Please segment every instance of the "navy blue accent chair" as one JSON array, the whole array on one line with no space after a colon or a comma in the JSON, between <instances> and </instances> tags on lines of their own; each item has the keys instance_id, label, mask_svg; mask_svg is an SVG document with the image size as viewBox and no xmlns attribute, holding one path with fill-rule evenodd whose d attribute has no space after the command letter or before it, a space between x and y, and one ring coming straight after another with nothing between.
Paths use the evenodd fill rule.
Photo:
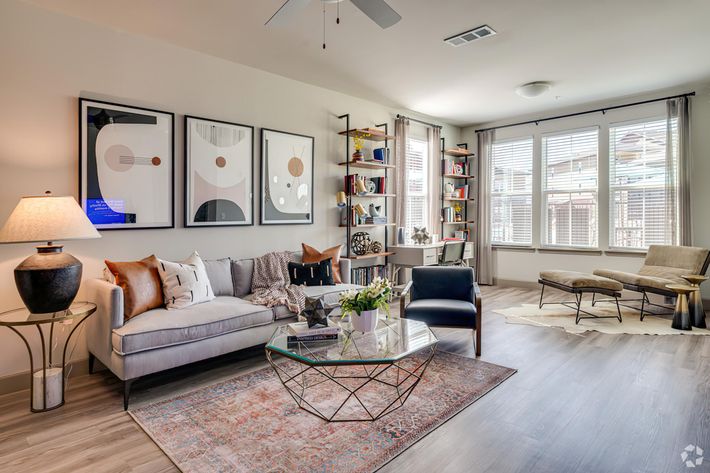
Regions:
<instances>
[{"instance_id":1,"label":"navy blue accent chair","mask_svg":"<svg viewBox=\"0 0 710 473\"><path fill-rule=\"evenodd\" d=\"M467 267L445 266L421 266L412 268L412 278L401 294L400 307L400 317L426 322L430 327L466 328L473 330L476 357L481 355L481 303L480 290L475 281L475 274L473 268ZM410 294L410 301L407 305L407 294Z\"/></svg>"}]
</instances>

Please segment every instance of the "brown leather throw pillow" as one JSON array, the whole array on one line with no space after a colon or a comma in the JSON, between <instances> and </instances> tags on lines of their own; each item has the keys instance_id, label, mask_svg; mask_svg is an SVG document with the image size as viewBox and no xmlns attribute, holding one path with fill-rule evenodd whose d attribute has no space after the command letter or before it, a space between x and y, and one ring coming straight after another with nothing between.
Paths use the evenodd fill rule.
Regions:
<instances>
[{"instance_id":1,"label":"brown leather throw pillow","mask_svg":"<svg viewBox=\"0 0 710 473\"><path fill-rule=\"evenodd\" d=\"M124 299L124 321L149 310L160 307L164 305L162 285L158 270L158 259L152 255L140 261L126 262L113 262L105 260L106 265L110 272L114 275L115 283L123 289Z\"/></svg>"},{"instance_id":2,"label":"brown leather throw pillow","mask_svg":"<svg viewBox=\"0 0 710 473\"><path fill-rule=\"evenodd\" d=\"M323 251L322 252L302 242L302 250L303 254L302 259L302 263L317 263L326 259L331 258L332 260L333 280L335 284L342 283L339 264L342 245L330 248Z\"/></svg>"}]
</instances>

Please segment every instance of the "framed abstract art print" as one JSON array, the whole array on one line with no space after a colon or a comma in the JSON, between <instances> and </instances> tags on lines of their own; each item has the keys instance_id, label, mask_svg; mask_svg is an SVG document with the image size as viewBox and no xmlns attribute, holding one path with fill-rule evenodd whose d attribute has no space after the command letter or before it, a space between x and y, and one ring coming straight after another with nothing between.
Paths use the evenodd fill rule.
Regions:
<instances>
[{"instance_id":1,"label":"framed abstract art print","mask_svg":"<svg viewBox=\"0 0 710 473\"><path fill-rule=\"evenodd\" d=\"M82 207L95 227L102 230L115 229L174 228L174 117L172 113L86 99L81 98L79 102L80 134L80 158L79 162L80 200Z\"/></svg>"},{"instance_id":2,"label":"framed abstract art print","mask_svg":"<svg viewBox=\"0 0 710 473\"><path fill-rule=\"evenodd\" d=\"M314 137L267 129L261 129L261 225L294 224L313 224L313 183L314 161Z\"/></svg>"},{"instance_id":3,"label":"framed abstract art print","mask_svg":"<svg viewBox=\"0 0 710 473\"><path fill-rule=\"evenodd\" d=\"M230 226L253 225L253 127L239 124L219 121L190 116L185 116L185 223L186 227Z\"/></svg>"}]
</instances>

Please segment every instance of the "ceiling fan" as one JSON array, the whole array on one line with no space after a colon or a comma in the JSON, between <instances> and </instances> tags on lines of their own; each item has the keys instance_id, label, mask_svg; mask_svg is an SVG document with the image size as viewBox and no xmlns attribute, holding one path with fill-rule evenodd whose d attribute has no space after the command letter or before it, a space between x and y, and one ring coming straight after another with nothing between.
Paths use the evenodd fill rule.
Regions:
<instances>
[{"instance_id":1,"label":"ceiling fan","mask_svg":"<svg viewBox=\"0 0 710 473\"><path fill-rule=\"evenodd\" d=\"M383 29L389 28L401 20L401 16L394 10L383 0L350 0L355 6ZM284 4L272 16L266 23L265 26L277 26L285 24L292 19L296 12L300 11L308 5L311 0L286 0ZM345 0L320 0L323 4L330 3L339 3Z\"/></svg>"}]
</instances>

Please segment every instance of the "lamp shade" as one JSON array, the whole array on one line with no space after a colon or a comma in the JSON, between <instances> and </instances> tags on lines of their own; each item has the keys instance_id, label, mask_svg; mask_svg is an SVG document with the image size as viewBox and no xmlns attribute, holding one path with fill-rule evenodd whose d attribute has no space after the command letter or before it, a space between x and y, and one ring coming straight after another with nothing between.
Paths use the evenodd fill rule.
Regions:
<instances>
[{"instance_id":1,"label":"lamp shade","mask_svg":"<svg viewBox=\"0 0 710 473\"><path fill-rule=\"evenodd\" d=\"M67 196L54 196L50 195L43 196L23 197L17 205L0 231L0 243L47 242L66 240L100 238L99 234L74 198Z\"/></svg>"}]
</instances>

